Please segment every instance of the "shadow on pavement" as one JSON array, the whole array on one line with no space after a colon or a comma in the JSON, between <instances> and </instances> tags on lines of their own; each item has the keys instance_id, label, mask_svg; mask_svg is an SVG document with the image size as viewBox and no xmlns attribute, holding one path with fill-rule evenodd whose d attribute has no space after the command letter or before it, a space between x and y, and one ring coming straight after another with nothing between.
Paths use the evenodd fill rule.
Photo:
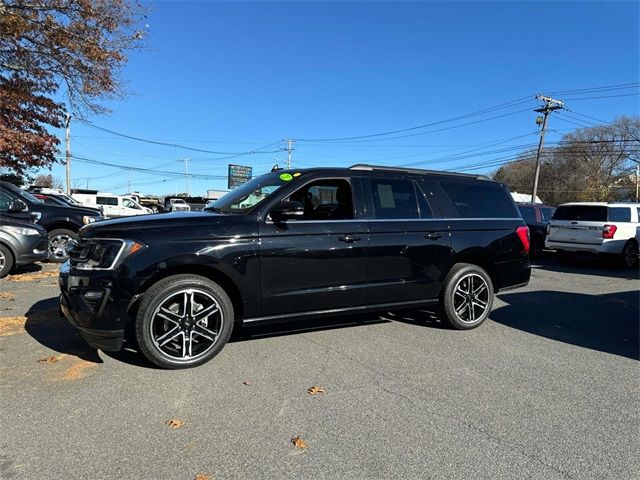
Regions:
<instances>
[{"instance_id":1,"label":"shadow on pavement","mask_svg":"<svg viewBox=\"0 0 640 480\"><path fill-rule=\"evenodd\" d=\"M84 360L96 363L103 363L96 350L88 346L80 336L77 330L71 326L67 320L58 314L59 300L57 296L36 302L26 314L25 330L37 341L48 348L58 352L79 357Z\"/></svg>"},{"instance_id":2,"label":"shadow on pavement","mask_svg":"<svg viewBox=\"0 0 640 480\"><path fill-rule=\"evenodd\" d=\"M624 267L619 258L612 256L600 256L584 254L579 254L569 259L564 259L554 252L545 252L544 254L531 260L532 265L537 269L557 272L568 273L625 279L631 280L636 279L640 279L640 269Z\"/></svg>"},{"instance_id":3,"label":"shadow on pavement","mask_svg":"<svg viewBox=\"0 0 640 480\"><path fill-rule=\"evenodd\" d=\"M498 297L509 305L497 308L489 315L492 320L503 325L561 342L639 360L640 356L639 347L640 324L639 317L639 292L635 290L624 292L601 295L592 295L564 292L540 291L503 294Z\"/></svg>"}]
</instances>

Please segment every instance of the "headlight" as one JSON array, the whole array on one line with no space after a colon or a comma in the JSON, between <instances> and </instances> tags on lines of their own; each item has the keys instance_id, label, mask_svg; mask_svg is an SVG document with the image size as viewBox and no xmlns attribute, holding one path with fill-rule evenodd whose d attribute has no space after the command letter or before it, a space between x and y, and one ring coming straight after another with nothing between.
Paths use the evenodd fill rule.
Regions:
<instances>
[{"instance_id":1,"label":"headlight","mask_svg":"<svg viewBox=\"0 0 640 480\"><path fill-rule=\"evenodd\" d=\"M40 235L39 231L33 228L23 227L5 226L4 229L9 232L15 234L13 235L34 236Z\"/></svg>"},{"instance_id":2,"label":"headlight","mask_svg":"<svg viewBox=\"0 0 640 480\"><path fill-rule=\"evenodd\" d=\"M110 239L92 239L85 241L80 241L70 255L72 267L82 270L93 270L97 269L106 270L111 270L115 269L123 263L125 259L131 256L140 250L146 247L144 244L130 240Z\"/></svg>"},{"instance_id":3,"label":"headlight","mask_svg":"<svg viewBox=\"0 0 640 480\"><path fill-rule=\"evenodd\" d=\"M95 222L101 219L100 217L92 216L84 216L82 217L84 225Z\"/></svg>"}]
</instances>

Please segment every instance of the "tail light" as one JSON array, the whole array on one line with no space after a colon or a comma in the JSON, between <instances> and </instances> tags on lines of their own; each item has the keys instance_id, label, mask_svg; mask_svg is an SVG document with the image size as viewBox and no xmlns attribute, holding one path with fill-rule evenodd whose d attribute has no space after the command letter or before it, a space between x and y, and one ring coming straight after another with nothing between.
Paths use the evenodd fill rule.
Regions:
<instances>
[{"instance_id":1,"label":"tail light","mask_svg":"<svg viewBox=\"0 0 640 480\"><path fill-rule=\"evenodd\" d=\"M516 228L516 232L524 248L525 253L528 254L530 249L530 234L528 226L520 226Z\"/></svg>"},{"instance_id":2,"label":"tail light","mask_svg":"<svg viewBox=\"0 0 640 480\"><path fill-rule=\"evenodd\" d=\"M602 238L605 239L613 239L614 235L617 230L617 226L613 225L604 225L602 233Z\"/></svg>"}]
</instances>

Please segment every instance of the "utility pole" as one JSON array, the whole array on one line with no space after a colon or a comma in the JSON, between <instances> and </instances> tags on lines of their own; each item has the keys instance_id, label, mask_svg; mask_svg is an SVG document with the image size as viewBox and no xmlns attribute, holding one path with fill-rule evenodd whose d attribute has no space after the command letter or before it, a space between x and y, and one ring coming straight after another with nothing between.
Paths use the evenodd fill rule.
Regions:
<instances>
[{"instance_id":1,"label":"utility pole","mask_svg":"<svg viewBox=\"0 0 640 480\"><path fill-rule=\"evenodd\" d=\"M293 147L294 140L292 139L287 139L287 150L288 154L287 159L287 169L291 169L291 162Z\"/></svg>"},{"instance_id":2,"label":"utility pole","mask_svg":"<svg viewBox=\"0 0 640 480\"><path fill-rule=\"evenodd\" d=\"M636 189L636 202L639 202L639 192L640 172L640 164L636 164L636 173L635 177Z\"/></svg>"},{"instance_id":3,"label":"utility pole","mask_svg":"<svg viewBox=\"0 0 640 480\"><path fill-rule=\"evenodd\" d=\"M71 115L67 112L65 121L66 131L65 137L66 147L66 191L67 195L71 195L71 157L70 134L70 125Z\"/></svg>"},{"instance_id":4,"label":"utility pole","mask_svg":"<svg viewBox=\"0 0 640 480\"><path fill-rule=\"evenodd\" d=\"M543 101L546 105L533 111L543 114L542 125L540 133L540 138L536 158L536 163L533 187L532 189L531 202L534 203L536 198L540 171L540 160L544 142L544 137L546 132L548 115L555 110L564 108L564 103L561 101L541 95L537 95L536 99Z\"/></svg>"},{"instance_id":5,"label":"utility pole","mask_svg":"<svg viewBox=\"0 0 640 480\"><path fill-rule=\"evenodd\" d=\"M190 195L189 188L189 178L188 167L188 163L190 160L190 158L185 158L177 160L183 162L184 162L185 168L186 191L188 197Z\"/></svg>"}]
</instances>

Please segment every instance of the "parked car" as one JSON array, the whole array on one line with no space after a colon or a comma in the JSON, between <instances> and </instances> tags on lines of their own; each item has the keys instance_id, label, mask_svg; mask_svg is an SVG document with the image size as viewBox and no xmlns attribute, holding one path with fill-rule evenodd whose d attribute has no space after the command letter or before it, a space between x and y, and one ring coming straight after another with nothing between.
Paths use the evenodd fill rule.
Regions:
<instances>
[{"instance_id":1,"label":"parked car","mask_svg":"<svg viewBox=\"0 0 640 480\"><path fill-rule=\"evenodd\" d=\"M164 203L163 212L172 212L189 211L192 209L183 198L178 198L168 197L164 199Z\"/></svg>"},{"instance_id":2,"label":"parked car","mask_svg":"<svg viewBox=\"0 0 640 480\"><path fill-rule=\"evenodd\" d=\"M560 205L553 215L549 225L549 231L546 241L547 248L553 249L565 257L580 253L606 254L615 255L622 259L625 265L629 267L637 266L638 260L638 241L636 237L637 229L639 225L640 203L575 202Z\"/></svg>"},{"instance_id":3,"label":"parked car","mask_svg":"<svg viewBox=\"0 0 640 480\"><path fill-rule=\"evenodd\" d=\"M48 234L44 228L33 223L14 222L0 215L0 279L11 273L14 268L36 262L48 260Z\"/></svg>"},{"instance_id":4,"label":"parked car","mask_svg":"<svg viewBox=\"0 0 640 480\"><path fill-rule=\"evenodd\" d=\"M130 197L117 195L115 194L90 190L77 190L72 193L72 197L84 205L90 205L102 208L103 214L106 218L112 218L141 215L153 213L150 208L143 207Z\"/></svg>"},{"instance_id":5,"label":"parked car","mask_svg":"<svg viewBox=\"0 0 640 480\"><path fill-rule=\"evenodd\" d=\"M547 226L552 216L555 211L555 207L550 206L539 203L517 202L518 208L524 220L529 228L531 244L530 249L530 257L535 257L541 253L545 246L545 240L547 232Z\"/></svg>"},{"instance_id":6,"label":"parked car","mask_svg":"<svg viewBox=\"0 0 640 480\"><path fill-rule=\"evenodd\" d=\"M167 368L191 367L208 361L224 347L236 322L251 325L329 315L366 312L442 304L445 322L457 329L473 329L484 322L491 310L495 293L527 284L530 274L528 229L504 185L482 176L356 165L350 168L328 168L271 172L249 181L213 203L205 212L191 212L104 221L84 227L67 263L62 266L60 276L61 310L91 346L105 350L120 350L128 327L133 329L142 353L154 364Z\"/></svg>"},{"instance_id":7,"label":"parked car","mask_svg":"<svg viewBox=\"0 0 640 480\"><path fill-rule=\"evenodd\" d=\"M34 221L47 230L49 237L49 260L55 262L64 262L68 256L68 248L71 240L75 238L78 231L82 226L102 219L100 213L94 209L67 206L47 205L36 197L8 182L0 182L0 217L7 220L30 223Z\"/></svg>"}]
</instances>

